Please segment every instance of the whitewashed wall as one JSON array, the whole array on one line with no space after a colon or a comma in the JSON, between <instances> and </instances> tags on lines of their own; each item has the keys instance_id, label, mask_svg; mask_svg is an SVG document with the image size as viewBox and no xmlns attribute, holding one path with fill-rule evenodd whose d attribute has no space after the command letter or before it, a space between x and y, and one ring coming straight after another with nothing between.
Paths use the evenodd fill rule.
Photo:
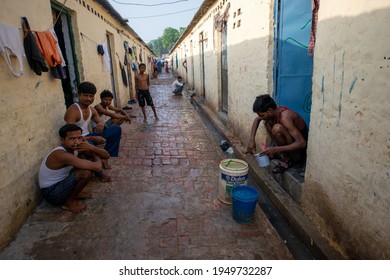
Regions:
<instances>
[{"instance_id":1,"label":"whitewashed wall","mask_svg":"<svg viewBox=\"0 0 390 280\"><path fill-rule=\"evenodd\" d=\"M327 0L321 2L318 27L318 33L314 59L313 94L307 170L303 195L303 204L307 212L329 238L338 241L352 258L385 259L390 258L390 220L388 216L390 208L390 112L389 108L390 100L389 90L390 86L390 32L388 28L390 21L390 0L376 1L353 0L347 1Z\"/></svg>"}]
</instances>

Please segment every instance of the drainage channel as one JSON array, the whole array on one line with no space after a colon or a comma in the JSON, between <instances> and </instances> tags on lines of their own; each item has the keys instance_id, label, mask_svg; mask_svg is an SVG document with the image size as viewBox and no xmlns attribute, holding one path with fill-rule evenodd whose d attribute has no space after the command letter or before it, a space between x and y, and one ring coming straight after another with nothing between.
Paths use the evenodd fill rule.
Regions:
<instances>
[{"instance_id":1,"label":"drainage channel","mask_svg":"<svg viewBox=\"0 0 390 280\"><path fill-rule=\"evenodd\" d=\"M278 233L295 259L300 260L311 260L315 259L309 250L294 232L267 196L261 189L259 185L255 181L249 173L248 180L248 185L255 187L259 192L259 196L258 203L260 207L265 214L272 225ZM207 117L193 100L190 97L189 99L191 103L199 115L213 137L216 142L221 144L221 141L226 140L223 137L213 125Z\"/></svg>"}]
</instances>

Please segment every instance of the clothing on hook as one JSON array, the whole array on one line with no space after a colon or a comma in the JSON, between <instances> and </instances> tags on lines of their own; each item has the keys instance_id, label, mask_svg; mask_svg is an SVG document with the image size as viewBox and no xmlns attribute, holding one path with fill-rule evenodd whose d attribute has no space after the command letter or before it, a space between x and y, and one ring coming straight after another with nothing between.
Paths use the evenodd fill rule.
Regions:
<instances>
[{"instance_id":1,"label":"clothing on hook","mask_svg":"<svg viewBox=\"0 0 390 280\"><path fill-rule=\"evenodd\" d=\"M21 77L23 74L23 57L24 55L22 41L20 37L19 29L15 27L7 26L9 25L0 24L0 52L4 58L12 73L17 77ZM16 56L18 61L19 67L19 71L16 71L13 66L10 57L11 55Z\"/></svg>"}]
</instances>

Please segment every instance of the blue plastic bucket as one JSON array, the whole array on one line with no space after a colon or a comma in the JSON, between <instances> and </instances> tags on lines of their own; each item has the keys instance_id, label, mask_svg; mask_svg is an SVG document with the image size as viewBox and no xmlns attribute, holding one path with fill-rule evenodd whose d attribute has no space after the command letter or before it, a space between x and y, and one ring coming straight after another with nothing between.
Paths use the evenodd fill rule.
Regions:
<instances>
[{"instance_id":1,"label":"blue plastic bucket","mask_svg":"<svg viewBox=\"0 0 390 280\"><path fill-rule=\"evenodd\" d=\"M233 219L239 223L243 224L250 223L253 221L254 214L257 203L258 197L258 191L254 188L250 186L237 186L232 189L232 211Z\"/></svg>"}]
</instances>

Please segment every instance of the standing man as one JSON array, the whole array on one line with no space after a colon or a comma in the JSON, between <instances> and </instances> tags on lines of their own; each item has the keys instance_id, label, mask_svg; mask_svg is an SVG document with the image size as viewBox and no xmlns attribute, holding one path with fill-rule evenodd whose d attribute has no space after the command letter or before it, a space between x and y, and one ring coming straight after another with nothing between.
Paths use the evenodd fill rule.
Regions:
<instances>
[{"instance_id":1,"label":"standing man","mask_svg":"<svg viewBox=\"0 0 390 280\"><path fill-rule=\"evenodd\" d=\"M250 137L247 148L247 152L253 153L256 149L255 137L259 124L263 120L268 133L276 145L275 147L269 147L260 155L267 154L272 157L279 156L281 159L280 163L274 168L273 172L274 174L283 172L297 162L304 162L306 159L306 151L308 135L308 131L304 119L297 113L284 106L277 106L274 100L267 94L263 95L257 96L253 106L253 112L257 114L257 116L254 120L252 125Z\"/></svg>"},{"instance_id":2,"label":"standing man","mask_svg":"<svg viewBox=\"0 0 390 280\"><path fill-rule=\"evenodd\" d=\"M147 118L145 108L145 103L152 108L156 121L160 120L159 119L157 115L155 106L153 102L153 100L149 91L149 87L150 83L148 74L145 74L146 69L146 65L142 62L139 66L139 73L136 74L135 81L135 85L137 94L138 102L144 117L144 123L147 123Z\"/></svg>"},{"instance_id":3,"label":"standing man","mask_svg":"<svg viewBox=\"0 0 390 280\"><path fill-rule=\"evenodd\" d=\"M106 143L104 148L109 153L111 157L118 157L120 141L122 131L120 126L114 126L106 127L96 110L92 105L93 104L95 95L97 90L94 84L89 82L82 82L78 88L78 92L79 102L71 105L67 110L65 114L64 119L67 124L77 124L82 130L82 135L88 137L86 138L96 144ZM111 178L107 175L103 174L99 177L101 181L106 182L111 181ZM96 125L92 134L89 130L91 119L95 121Z\"/></svg>"},{"instance_id":4,"label":"standing man","mask_svg":"<svg viewBox=\"0 0 390 280\"><path fill-rule=\"evenodd\" d=\"M109 153L106 151L90 144L82 135L82 129L74 124L67 124L60 128L59 133L61 145L53 149L44 159L41 165L39 173L39 183L43 197L50 203L61 207L62 209L76 213L85 211L88 208L77 199L91 198L91 195L82 191L93 176L93 172L100 172L102 168L101 158L105 159L109 159ZM81 154L90 159L80 159Z\"/></svg>"}]
</instances>

